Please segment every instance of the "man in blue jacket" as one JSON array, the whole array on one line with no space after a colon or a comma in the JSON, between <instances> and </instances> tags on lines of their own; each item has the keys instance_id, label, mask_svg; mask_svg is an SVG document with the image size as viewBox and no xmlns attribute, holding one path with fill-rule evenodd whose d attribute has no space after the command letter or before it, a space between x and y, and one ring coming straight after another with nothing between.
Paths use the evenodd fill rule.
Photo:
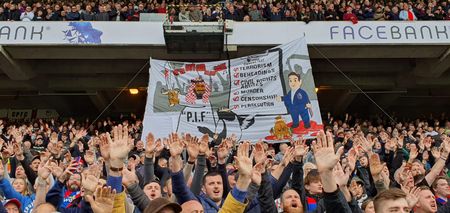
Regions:
<instances>
[{"instance_id":1,"label":"man in blue jacket","mask_svg":"<svg viewBox=\"0 0 450 213\"><path fill-rule=\"evenodd\" d=\"M281 97L277 97L277 101L283 101L286 107L292 118L292 124L291 128L297 128L299 125L299 118L300 116L306 129L311 127L310 121L310 117L309 113L312 112L312 107L309 98L307 94L304 90L300 88L302 84L302 80L300 75L294 72L290 72L288 76L289 82L289 86L291 89L286 96Z\"/></svg>"}]
</instances>

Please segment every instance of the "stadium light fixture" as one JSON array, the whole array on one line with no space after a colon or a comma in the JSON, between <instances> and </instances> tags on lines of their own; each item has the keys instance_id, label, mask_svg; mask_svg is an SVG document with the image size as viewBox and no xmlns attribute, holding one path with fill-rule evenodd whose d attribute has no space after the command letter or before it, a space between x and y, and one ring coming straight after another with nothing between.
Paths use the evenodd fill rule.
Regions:
<instances>
[{"instance_id":1,"label":"stadium light fixture","mask_svg":"<svg viewBox=\"0 0 450 213\"><path fill-rule=\"evenodd\" d=\"M133 95L137 95L139 92L139 90L135 88L130 88L129 91L130 94Z\"/></svg>"},{"instance_id":2,"label":"stadium light fixture","mask_svg":"<svg viewBox=\"0 0 450 213\"><path fill-rule=\"evenodd\" d=\"M316 94L319 90L319 88L317 86L315 89Z\"/></svg>"}]
</instances>

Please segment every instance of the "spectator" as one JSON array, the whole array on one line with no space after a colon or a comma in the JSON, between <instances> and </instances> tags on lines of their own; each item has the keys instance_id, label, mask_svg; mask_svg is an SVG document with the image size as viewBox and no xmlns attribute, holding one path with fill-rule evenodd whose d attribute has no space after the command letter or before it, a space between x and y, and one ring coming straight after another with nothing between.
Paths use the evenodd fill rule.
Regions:
<instances>
[{"instance_id":1,"label":"spectator","mask_svg":"<svg viewBox=\"0 0 450 213\"><path fill-rule=\"evenodd\" d=\"M80 19L80 15L79 11L78 11L76 6L71 6L73 7L69 7L71 8L70 13L69 11L66 15L66 20L69 21L79 21Z\"/></svg>"},{"instance_id":2,"label":"spectator","mask_svg":"<svg viewBox=\"0 0 450 213\"><path fill-rule=\"evenodd\" d=\"M273 6L272 9L270 16L270 20L273 21L281 21L282 19L282 18L279 8L275 6Z\"/></svg>"},{"instance_id":3,"label":"spectator","mask_svg":"<svg viewBox=\"0 0 450 213\"><path fill-rule=\"evenodd\" d=\"M185 10L187 9L183 6L181 7L180 8L179 17L179 21L182 22L190 22L190 12Z\"/></svg>"},{"instance_id":4,"label":"spectator","mask_svg":"<svg viewBox=\"0 0 450 213\"><path fill-rule=\"evenodd\" d=\"M301 140L278 144L240 142L232 138L225 138L213 152L208 147L215 141L207 135L198 138L189 134L171 133L167 139L157 139L150 132L144 142L140 141L143 126L139 119L106 120L91 128L89 121L78 122L73 119L25 123L0 121L0 143L3 162L0 166L0 188L8 199L18 199L9 205L5 204L6 208L17 208L24 212L140 212L160 212L168 206L175 212L183 211L214 212L278 212L278 208L285 212L375 212L383 212L394 209L404 212L449 212L450 205L448 201L449 189L447 170L448 157L450 153L449 117L414 119L394 122L377 117L366 120L360 117L346 116L343 120L330 116L323 119L326 131L319 132L314 140ZM275 162L268 160L274 156L278 156ZM279 148L282 154L276 153ZM15 178L11 183L10 177Z\"/></svg>"},{"instance_id":5,"label":"spectator","mask_svg":"<svg viewBox=\"0 0 450 213\"><path fill-rule=\"evenodd\" d=\"M240 21L242 21L244 19L245 13L243 7L244 6L240 3L237 3L237 5L235 9L235 12L237 16L237 20Z\"/></svg>"},{"instance_id":6,"label":"spectator","mask_svg":"<svg viewBox=\"0 0 450 213\"><path fill-rule=\"evenodd\" d=\"M21 14L19 10L17 8L15 4L10 4L9 15L8 13L9 17L8 15L8 21L20 21Z\"/></svg>"},{"instance_id":7,"label":"spectator","mask_svg":"<svg viewBox=\"0 0 450 213\"><path fill-rule=\"evenodd\" d=\"M324 21L325 19L323 12L319 10L319 5L315 4L314 7L314 8L310 15L310 20L313 21Z\"/></svg>"},{"instance_id":8,"label":"spectator","mask_svg":"<svg viewBox=\"0 0 450 213\"><path fill-rule=\"evenodd\" d=\"M352 8L349 6L347 6L346 9L346 13L344 15L343 20L346 21L353 21L351 22L356 23L358 22L358 18L356 16L352 11Z\"/></svg>"},{"instance_id":9,"label":"spectator","mask_svg":"<svg viewBox=\"0 0 450 213\"><path fill-rule=\"evenodd\" d=\"M283 20L284 21L295 21L295 18L291 15L291 11L290 10L286 10L285 13Z\"/></svg>"},{"instance_id":10,"label":"spectator","mask_svg":"<svg viewBox=\"0 0 450 213\"><path fill-rule=\"evenodd\" d=\"M417 20L417 19L409 4L405 3L403 3L403 10L401 11L400 12L399 16L400 20L405 20L412 21Z\"/></svg>"},{"instance_id":11,"label":"spectator","mask_svg":"<svg viewBox=\"0 0 450 213\"><path fill-rule=\"evenodd\" d=\"M392 10L389 15L389 20L401 20L399 15L398 6L397 8L396 6L392 8Z\"/></svg>"},{"instance_id":12,"label":"spectator","mask_svg":"<svg viewBox=\"0 0 450 213\"><path fill-rule=\"evenodd\" d=\"M436 199L437 207L441 207L446 205L448 201L448 196L450 196L450 189L449 191L450 182L449 178L444 176L438 176L434 182L433 181L432 188L433 189Z\"/></svg>"},{"instance_id":13,"label":"spectator","mask_svg":"<svg viewBox=\"0 0 450 213\"><path fill-rule=\"evenodd\" d=\"M4 9L3 7L0 7L0 21L7 21L7 14L5 14Z\"/></svg>"},{"instance_id":14,"label":"spectator","mask_svg":"<svg viewBox=\"0 0 450 213\"><path fill-rule=\"evenodd\" d=\"M24 12L21 14L20 19L22 21L32 21L34 17L34 12L33 12L31 7L29 6L27 6Z\"/></svg>"},{"instance_id":15,"label":"spectator","mask_svg":"<svg viewBox=\"0 0 450 213\"><path fill-rule=\"evenodd\" d=\"M325 20L330 21L335 21L339 20L339 17L336 11L335 10L335 5L330 3L331 4L328 4L327 10L324 15L325 16Z\"/></svg>"},{"instance_id":16,"label":"spectator","mask_svg":"<svg viewBox=\"0 0 450 213\"><path fill-rule=\"evenodd\" d=\"M189 13L189 20L192 22L201 22L203 18L202 15L201 10L200 12L200 8L197 4L197 6L192 6L188 9L190 10Z\"/></svg>"},{"instance_id":17,"label":"spectator","mask_svg":"<svg viewBox=\"0 0 450 213\"><path fill-rule=\"evenodd\" d=\"M378 8L377 6L377 8L374 15L374 20L377 21L384 21L385 19L385 13L383 12L383 8L379 6Z\"/></svg>"},{"instance_id":18,"label":"spectator","mask_svg":"<svg viewBox=\"0 0 450 213\"><path fill-rule=\"evenodd\" d=\"M45 19L44 14L42 10L38 10L36 15L34 16L33 21L45 21Z\"/></svg>"},{"instance_id":19,"label":"spectator","mask_svg":"<svg viewBox=\"0 0 450 213\"><path fill-rule=\"evenodd\" d=\"M175 8L171 8L169 11L169 20L172 22L177 22L179 21L177 13Z\"/></svg>"},{"instance_id":20,"label":"spectator","mask_svg":"<svg viewBox=\"0 0 450 213\"><path fill-rule=\"evenodd\" d=\"M237 21L239 20L239 16L235 10L234 6L230 4L227 8L224 13L224 19L232 20Z\"/></svg>"},{"instance_id":21,"label":"spectator","mask_svg":"<svg viewBox=\"0 0 450 213\"><path fill-rule=\"evenodd\" d=\"M92 7L89 5L87 5L85 10L81 13L80 18L80 20L85 21L94 21L95 15L92 10Z\"/></svg>"},{"instance_id":22,"label":"spectator","mask_svg":"<svg viewBox=\"0 0 450 213\"><path fill-rule=\"evenodd\" d=\"M99 13L95 14L94 19L94 21L109 21L109 15L107 11L106 12L106 7L103 5L99 5Z\"/></svg>"},{"instance_id":23,"label":"spectator","mask_svg":"<svg viewBox=\"0 0 450 213\"><path fill-rule=\"evenodd\" d=\"M444 20L445 15L444 11L443 11L441 6L439 6L434 13L435 14L434 16L434 20Z\"/></svg>"},{"instance_id":24,"label":"spectator","mask_svg":"<svg viewBox=\"0 0 450 213\"><path fill-rule=\"evenodd\" d=\"M253 3L251 9L249 11L249 15L251 20L254 21L261 21L263 20L262 13L262 12L258 7L256 3Z\"/></svg>"},{"instance_id":25,"label":"spectator","mask_svg":"<svg viewBox=\"0 0 450 213\"><path fill-rule=\"evenodd\" d=\"M415 8L414 13L418 20L424 20L426 16L426 12L423 6L423 3L418 3Z\"/></svg>"}]
</instances>

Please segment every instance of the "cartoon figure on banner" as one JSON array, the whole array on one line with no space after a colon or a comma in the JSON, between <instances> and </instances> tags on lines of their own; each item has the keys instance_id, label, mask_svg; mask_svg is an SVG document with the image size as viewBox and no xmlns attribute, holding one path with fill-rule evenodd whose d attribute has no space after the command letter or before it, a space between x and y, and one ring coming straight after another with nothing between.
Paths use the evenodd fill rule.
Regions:
<instances>
[{"instance_id":1,"label":"cartoon figure on banner","mask_svg":"<svg viewBox=\"0 0 450 213\"><path fill-rule=\"evenodd\" d=\"M290 128L289 128L284 120L281 116L277 116L275 119L275 124L273 128L271 128L270 132L272 136L273 136L278 140L288 139L292 137L292 133Z\"/></svg>"},{"instance_id":2,"label":"cartoon figure on banner","mask_svg":"<svg viewBox=\"0 0 450 213\"><path fill-rule=\"evenodd\" d=\"M166 95L167 95L170 108L180 104L180 97L179 99L180 93L180 88L175 88L174 84L172 87L169 86L171 82L172 79L170 78L172 77L171 72L170 70L166 68L163 72L166 80L166 85L167 89L165 88L161 88L161 94Z\"/></svg>"},{"instance_id":3,"label":"cartoon figure on banner","mask_svg":"<svg viewBox=\"0 0 450 213\"><path fill-rule=\"evenodd\" d=\"M299 116L302 119L305 129L309 129L311 126L310 119L310 115L313 116L313 113L311 103L307 94L304 90L300 88L302 84L302 80L300 75L294 72L290 72L288 76L289 82L289 86L291 90L288 92L286 96L281 97L277 97L277 101L283 101L288 111L292 118L292 124L291 128L293 129L298 128L300 123Z\"/></svg>"},{"instance_id":4,"label":"cartoon figure on banner","mask_svg":"<svg viewBox=\"0 0 450 213\"><path fill-rule=\"evenodd\" d=\"M196 100L202 100L203 103L208 103L209 101L209 97L211 94L211 89L209 85L200 77L198 78L192 79L186 96L186 102L190 104L194 104Z\"/></svg>"},{"instance_id":5,"label":"cartoon figure on banner","mask_svg":"<svg viewBox=\"0 0 450 213\"><path fill-rule=\"evenodd\" d=\"M180 104L179 93L180 95L180 90L178 88L174 89L168 89L162 88L161 90L161 94L166 95L168 96L169 106L172 107Z\"/></svg>"}]
</instances>

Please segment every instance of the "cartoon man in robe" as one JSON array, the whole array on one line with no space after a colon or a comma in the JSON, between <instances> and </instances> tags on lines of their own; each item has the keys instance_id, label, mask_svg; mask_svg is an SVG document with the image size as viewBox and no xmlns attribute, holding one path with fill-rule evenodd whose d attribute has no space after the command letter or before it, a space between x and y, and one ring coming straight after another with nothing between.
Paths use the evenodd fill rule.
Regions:
<instances>
[{"instance_id":1,"label":"cartoon man in robe","mask_svg":"<svg viewBox=\"0 0 450 213\"><path fill-rule=\"evenodd\" d=\"M312 114L312 108L311 103L307 94L304 90L300 88L302 84L302 80L300 75L294 72L288 73L289 85L291 89L286 96L277 97L277 101L283 101L286 107L292 118L292 124L291 128L297 128L299 125L299 118L300 116L306 129L311 128L310 119L310 112Z\"/></svg>"}]
</instances>

